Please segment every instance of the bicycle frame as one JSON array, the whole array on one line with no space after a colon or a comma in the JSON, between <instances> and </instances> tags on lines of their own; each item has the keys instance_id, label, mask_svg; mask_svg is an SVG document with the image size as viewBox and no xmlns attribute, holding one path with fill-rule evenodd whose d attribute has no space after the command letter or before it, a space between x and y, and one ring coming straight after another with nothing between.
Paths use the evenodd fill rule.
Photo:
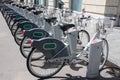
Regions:
<instances>
[{"instance_id":1,"label":"bicycle frame","mask_svg":"<svg viewBox=\"0 0 120 80\"><path fill-rule=\"evenodd\" d=\"M90 41L89 43L88 41L88 43L83 50L84 51L82 51L76 56L77 58L82 56L87 49L89 48L92 43L92 41L96 39L96 37L97 39L100 34L100 31L98 30L93 36Z\"/></svg>"},{"instance_id":2,"label":"bicycle frame","mask_svg":"<svg viewBox=\"0 0 120 80\"><path fill-rule=\"evenodd\" d=\"M106 36L104 38L108 37L107 36L107 32L106 32L104 23L102 23L100 18L99 18L97 23L96 24L96 32L88 43L82 51L77 55L76 54L76 58L80 57L85 53L92 43L93 40L97 39L101 39L100 34L101 34L101 30L104 32L102 33ZM113 20L110 27L111 29L113 27L114 23L115 20L113 19L111 19L109 20Z\"/></svg>"},{"instance_id":3,"label":"bicycle frame","mask_svg":"<svg viewBox=\"0 0 120 80\"><path fill-rule=\"evenodd\" d=\"M69 46L66 47L70 47L70 52L73 60L72 60L73 64L75 62L74 59L75 60L80 57L84 54L85 54L85 53L88 49L92 43L92 41L96 39L100 39L100 30L105 28L104 27L103 24L101 27L100 25L101 23L99 19L98 22L96 24L96 31L90 40L87 44L81 52L80 50L80 53L75 56L72 56L74 53L72 49L71 43L72 44L71 42Z\"/></svg>"}]
</instances>

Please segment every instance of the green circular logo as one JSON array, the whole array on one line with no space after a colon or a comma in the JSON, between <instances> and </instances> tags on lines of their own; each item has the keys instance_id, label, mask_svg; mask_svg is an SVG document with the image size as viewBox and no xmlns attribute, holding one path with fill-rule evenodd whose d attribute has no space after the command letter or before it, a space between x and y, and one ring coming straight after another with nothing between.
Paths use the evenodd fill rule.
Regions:
<instances>
[{"instance_id":1,"label":"green circular logo","mask_svg":"<svg viewBox=\"0 0 120 80\"><path fill-rule=\"evenodd\" d=\"M26 24L22 27L26 30L28 30L32 28L32 25L30 24Z\"/></svg>"},{"instance_id":2,"label":"green circular logo","mask_svg":"<svg viewBox=\"0 0 120 80\"><path fill-rule=\"evenodd\" d=\"M46 50L53 50L57 48L57 44L55 43L47 43L43 44L43 49Z\"/></svg>"}]
</instances>

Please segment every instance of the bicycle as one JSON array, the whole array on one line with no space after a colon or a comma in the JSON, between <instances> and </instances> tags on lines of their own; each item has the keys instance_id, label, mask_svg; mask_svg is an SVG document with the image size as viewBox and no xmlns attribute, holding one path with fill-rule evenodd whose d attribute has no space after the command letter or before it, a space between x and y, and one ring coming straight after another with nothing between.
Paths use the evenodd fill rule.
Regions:
<instances>
[{"instance_id":1,"label":"bicycle","mask_svg":"<svg viewBox=\"0 0 120 80\"><path fill-rule=\"evenodd\" d=\"M24 22L17 24L17 27L14 33L14 37L15 41L19 46L21 42L24 37L24 33L23 35L24 31L25 30L29 30L34 28L38 28L38 26L33 23L32 23L28 21Z\"/></svg>"},{"instance_id":2,"label":"bicycle","mask_svg":"<svg viewBox=\"0 0 120 80\"><path fill-rule=\"evenodd\" d=\"M60 71L65 64L66 63L70 65L71 64L77 64L79 62L79 58L83 55L87 53L85 52L88 51L90 46L91 45L93 40L97 39L101 39L103 42L103 48L101 50L101 63L102 63L99 68L100 69L102 69L104 66L106 62L107 61L109 48L107 40L105 38L101 38L100 35L102 30L105 35L107 31L106 31L104 27L105 27L104 25L100 26L101 25L97 23L96 27L96 31L92 38L91 39L88 43L79 53L75 55L75 51L73 51L70 43L71 42L67 43L63 43L62 41L55 39L47 37L48 38L43 38L39 40L33 41L32 46L33 47L27 59L27 67L29 71L32 75L37 77L40 78L48 78L54 75ZM38 59L32 59L33 56L38 57L42 55L44 55L44 56ZM73 33L67 33L70 35ZM106 50L106 52L102 52L105 50ZM69 37L69 41L71 40ZM36 49L37 51L35 54ZM39 55L38 53L39 50ZM105 47L106 45L106 49ZM35 70L34 68L35 66ZM38 72L39 71L41 72Z\"/></svg>"},{"instance_id":3,"label":"bicycle","mask_svg":"<svg viewBox=\"0 0 120 80\"><path fill-rule=\"evenodd\" d=\"M60 25L55 25L57 26L51 25L54 24L56 22L56 18L52 17L54 18L49 18L51 19L47 18L50 19L45 21L48 22L48 23L44 23L46 24L50 23L49 24L49 25L46 26L47 28L45 28L45 31L40 29L38 29L39 33L46 34L50 34L48 35L57 39L61 40L63 39L59 37L61 37L61 32L65 33L64 32L67 30L63 30L61 31L59 27L60 27ZM37 39L34 37L35 38L30 38L34 36L29 37L28 33L27 36L24 36L23 40L21 42L20 46L20 50L22 54L25 58L27 58L29 53L30 53L32 47L30 47L32 46L28 43L25 42L30 42L30 40L35 39L33 40ZM79 30L79 31L77 35L78 35L77 42L80 46L83 46L84 43L85 46L84 41L85 43L85 39L87 43L90 39L89 33L85 30L81 29L83 30ZM29 34L32 34L33 36L33 31L31 31L35 29L33 29L29 31ZM39 39L45 37L49 37L47 36L42 36L44 37L37 37L38 40ZM75 26L73 25L70 27L68 27L68 29ZM84 36L86 39L81 38ZM53 29L49 29L48 27L52 28ZM26 46L23 45L30 45L26 47ZM67 37L65 35L64 33L64 37ZM57 23L59 24L59 22ZM45 32L46 31L48 32ZM26 35L26 32L25 33Z\"/></svg>"}]
</instances>

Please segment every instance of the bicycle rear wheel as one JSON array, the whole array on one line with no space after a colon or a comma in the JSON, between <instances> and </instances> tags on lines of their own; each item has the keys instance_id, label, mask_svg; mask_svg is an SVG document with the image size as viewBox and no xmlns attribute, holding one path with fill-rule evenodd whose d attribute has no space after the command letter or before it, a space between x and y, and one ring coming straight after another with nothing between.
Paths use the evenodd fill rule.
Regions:
<instances>
[{"instance_id":1,"label":"bicycle rear wheel","mask_svg":"<svg viewBox=\"0 0 120 80\"><path fill-rule=\"evenodd\" d=\"M21 42L20 47L21 55L22 53L23 57L27 58L29 54L32 49L32 48L30 44L31 39L26 37L25 36Z\"/></svg>"},{"instance_id":2,"label":"bicycle rear wheel","mask_svg":"<svg viewBox=\"0 0 120 80\"><path fill-rule=\"evenodd\" d=\"M14 36L15 41L19 46L21 42L24 37L23 33L21 28L19 28L15 31Z\"/></svg>"},{"instance_id":3,"label":"bicycle rear wheel","mask_svg":"<svg viewBox=\"0 0 120 80\"><path fill-rule=\"evenodd\" d=\"M34 76L40 78L48 78L54 75L60 71L64 65L64 61L59 62L55 61L56 62L52 61L52 62L48 60L47 61L45 56L44 56L38 59L34 59L31 57L37 56L38 57L44 54L41 52L36 52L37 49L33 48L32 49L27 59L27 67L30 73Z\"/></svg>"},{"instance_id":4,"label":"bicycle rear wheel","mask_svg":"<svg viewBox=\"0 0 120 80\"><path fill-rule=\"evenodd\" d=\"M12 35L14 35L14 34L17 29L17 23L15 23L11 26L11 30L10 28Z\"/></svg>"},{"instance_id":5,"label":"bicycle rear wheel","mask_svg":"<svg viewBox=\"0 0 120 80\"><path fill-rule=\"evenodd\" d=\"M106 39L102 38L103 43L102 48L101 57L101 61L99 69L101 70L104 66L107 61L109 52L109 48L108 43Z\"/></svg>"}]
</instances>

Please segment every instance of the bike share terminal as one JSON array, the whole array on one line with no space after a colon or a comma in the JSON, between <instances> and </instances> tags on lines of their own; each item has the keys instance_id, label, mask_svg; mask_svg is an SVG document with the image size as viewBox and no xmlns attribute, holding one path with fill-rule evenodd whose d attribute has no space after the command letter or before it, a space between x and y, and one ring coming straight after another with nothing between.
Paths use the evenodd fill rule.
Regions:
<instances>
[{"instance_id":1,"label":"bike share terminal","mask_svg":"<svg viewBox=\"0 0 120 80\"><path fill-rule=\"evenodd\" d=\"M94 40L93 40L91 45L90 46L90 50L89 55L88 53L89 59L87 68L87 72L86 77L89 78L95 78L99 76L99 67L100 63L101 51L103 51L99 49L102 49L102 40L96 39Z\"/></svg>"}]
</instances>

